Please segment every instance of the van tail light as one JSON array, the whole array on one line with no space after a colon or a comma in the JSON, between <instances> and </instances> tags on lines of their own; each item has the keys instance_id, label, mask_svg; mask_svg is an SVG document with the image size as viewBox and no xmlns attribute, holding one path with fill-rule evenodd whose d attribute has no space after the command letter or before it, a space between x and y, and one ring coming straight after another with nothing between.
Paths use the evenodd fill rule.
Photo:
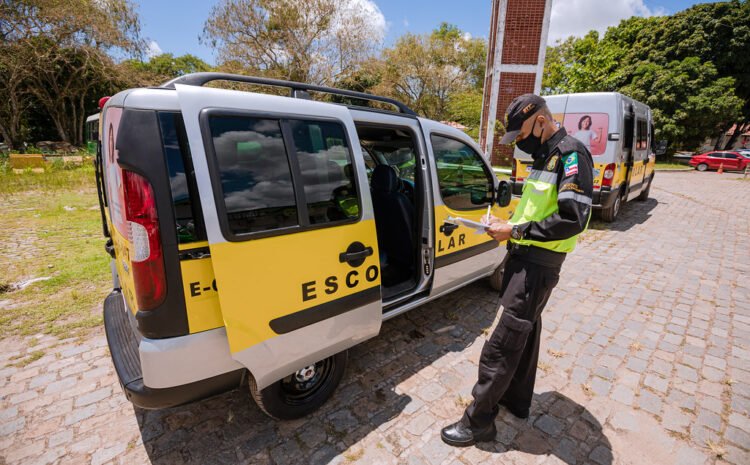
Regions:
<instances>
[{"instance_id":1,"label":"van tail light","mask_svg":"<svg viewBox=\"0 0 750 465\"><path fill-rule=\"evenodd\" d=\"M151 310L161 304L166 298L166 282L162 248L156 206L156 201L152 187L145 178L131 171L123 170L123 179L125 211L128 228L128 236L131 246L130 258L137 302L139 310Z\"/></svg>"},{"instance_id":2,"label":"van tail light","mask_svg":"<svg viewBox=\"0 0 750 465\"><path fill-rule=\"evenodd\" d=\"M603 175L602 184L603 187L611 187L614 178L616 166L613 162L610 164L606 165Z\"/></svg>"},{"instance_id":3,"label":"van tail light","mask_svg":"<svg viewBox=\"0 0 750 465\"><path fill-rule=\"evenodd\" d=\"M517 166L518 162L514 159L512 159L511 178L514 179L516 178L517 170Z\"/></svg>"}]
</instances>

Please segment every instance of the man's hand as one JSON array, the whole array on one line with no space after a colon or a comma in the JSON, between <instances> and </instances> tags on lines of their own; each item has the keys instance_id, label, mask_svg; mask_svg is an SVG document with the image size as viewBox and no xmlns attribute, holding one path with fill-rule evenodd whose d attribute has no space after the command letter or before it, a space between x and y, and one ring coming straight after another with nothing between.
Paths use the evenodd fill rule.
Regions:
<instances>
[{"instance_id":1,"label":"man's hand","mask_svg":"<svg viewBox=\"0 0 750 465\"><path fill-rule=\"evenodd\" d=\"M480 221L481 223L489 225L505 221L500 218L494 216L490 214L489 217L487 215L483 215Z\"/></svg>"},{"instance_id":2,"label":"man's hand","mask_svg":"<svg viewBox=\"0 0 750 465\"><path fill-rule=\"evenodd\" d=\"M512 225L505 223L496 222L491 224L487 229L487 234L497 241L500 242L508 240L510 237L512 229Z\"/></svg>"}]
</instances>

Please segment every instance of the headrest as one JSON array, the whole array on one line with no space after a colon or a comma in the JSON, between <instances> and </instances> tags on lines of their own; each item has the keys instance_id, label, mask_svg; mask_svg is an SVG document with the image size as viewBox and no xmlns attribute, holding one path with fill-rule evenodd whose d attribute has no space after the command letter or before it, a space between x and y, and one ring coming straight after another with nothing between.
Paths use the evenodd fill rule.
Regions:
<instances>
[{"instance_id":1,"label":"headrest","mask_svg":"<svg viewBox=\"0 0 750 465\"><path fill-rule=\"evenodd\" d=\"M371 186L373 190L386 193L396 192L399 184L399 180L395 170L391 166L385 165L377 165L373 172L371 180Z\"/></svg>"}]
</instances>

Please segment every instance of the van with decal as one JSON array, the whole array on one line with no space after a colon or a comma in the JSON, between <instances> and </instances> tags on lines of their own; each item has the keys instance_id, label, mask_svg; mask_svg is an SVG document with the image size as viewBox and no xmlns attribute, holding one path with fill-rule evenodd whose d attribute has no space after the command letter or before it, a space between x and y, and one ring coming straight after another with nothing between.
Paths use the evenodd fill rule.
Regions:
<instances>
[{"instance_id":1,"label":"van with decal","mask_svg":"<svg viewBox=\"0 0 750 465\"><path fill-rule=\"evenodd\" d=\"M644 201L648 198L654 175L655 158L652 111L648 106L619 93L586 93L545 96L545 100L558 125L565 128L567 133L580 140L590 150L594 164L594 182L593 205L604 221L611 222L615 220L623 203L635 199ZM511 182L514 195L521 196L523 183L531 169L531 156L516 148L512 167Z\"/></svg>"},{"instance_id":2,"label":"van with decal","mask_svg":"<svg viewBox=\"0 0 750 465\"><path fill-rule=\"evenodd\" d=\"M156 87L126 90L108 100L101 111L101 141L96 165L105 234L112 259L114 289L104 302L105 331L116 372L128 399L142 408L166 408L245 385L261 409L275 419L292 419L308 414L328 399L343 376L348 348L378 335L382 322L486 276L498 287L505 250L489 237L448 219L454 216L477 221L491 208L493 215L508 219L512 213L510 185L498 180L475 142L460 130L420 117L401 102L373 95L285 81L215 73L193 73ZM286 96L204 86L217 81L289 89Z\"/></svg>"}]
</instances>

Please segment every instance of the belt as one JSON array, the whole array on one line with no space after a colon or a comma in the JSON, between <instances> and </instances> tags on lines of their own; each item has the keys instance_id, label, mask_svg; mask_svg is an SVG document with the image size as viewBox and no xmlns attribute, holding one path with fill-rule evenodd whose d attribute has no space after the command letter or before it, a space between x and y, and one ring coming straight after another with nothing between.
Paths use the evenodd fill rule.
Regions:
<instances>
[{"instance_id":1,"label":"belt","mask_svg":"<svg viewBox=\"0 0 750 465\"><path fill-rule=\"evenodd\" d=\"M566 257L566 253L552 251L535 246L521 245L507 241L507 247L508 253L512 256L539 265L551 267L560 267L563 263Z\"/></svg>"}]
</instances>

